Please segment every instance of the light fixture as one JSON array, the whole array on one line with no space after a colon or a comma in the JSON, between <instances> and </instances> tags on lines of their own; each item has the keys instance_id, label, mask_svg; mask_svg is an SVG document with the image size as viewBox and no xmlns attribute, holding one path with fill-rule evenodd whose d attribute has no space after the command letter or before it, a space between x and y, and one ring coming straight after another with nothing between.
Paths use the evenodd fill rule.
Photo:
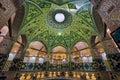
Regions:
<instances>
[{"instance_id":1,"label":"light fixture","mask_svg":"<svg viewBox=\"0 0 120 80\"><path fill-rule=\"evenodd\" d=\"M52 72L49 72L49 77L52 78Z\"/></svg>"},{"instance_id":2,"label":"light fixture","mask_svg":"<svg viewBox=\"0 0 120 80\"><path fill-rule=\"evenodd\" d=\"M42 78L44 78L44 72L42 72L41 77Z\"/></svg>"},{"instance_id":3,"label":"light fixture","mask_svg":"<svg viewBox=\"0 0 120 80\"><path fill-rule=\"evenodd\" d=\"M60 36L61 34L59 31L58 35Z\"/></svg>"},{"instance_id":4,"label":"light fixture","mask_svg":"<svg viewBox=\"0 0 120 80\"><path fill-rule=\"evenodd\" d=\"M60 72L56 73L60 76Z\"/></svg>"},{"instance_id":5,"label":"light fixture","mask_svg":"<svg viewBox=\"0 0 120 80\"><path fill-rule=\"evenodd\" d=\"M65 77L68 78L69 76L68 72L65 72Z\"/></svg>"},{"instance_id":6,"label":"light fixture","mask_svg":"<svg viewBox=\"0 0 120 80\"><path fill-rule=\"evenodd\" d=\"M56 72L53 72L53 77L56 77Z\"/></svg>"},{"instance_id":7,"label":"light fixture","mask_svg":"<svg viewBox=\"0 0 120 80\"><path fill-rule=\"evenodd\" d=\"M60 23L64 21L65 19L65 15L62 13L57 13L55 16L55 20Z\"/></svg>"},{"instance_id":8,"label":"light fixture","mask_svg":"<svg viewBox=\"0 0 120 80\"><path fill-rule=\"evenodd\" d=\"M96 80L96 78L94 74L94 72L91 77L92 80Z\"/></svg>"},{"instance_id":9,"label":"light fixture","mask_svg":"<svg viewBox=\"0 0 120 80\"><path fill-rule=\"evenodd\" d=\"M36 77L38 78L36 79L40 79L40 73L39 71Z\"/></svg>"},{"instance_id":10,"label":"light fixture","mask_svg":"<svg viewBox=\"0 0 120 80\"><path fill-rule=\"evenodd\" d=\"M77 74L77 78L80 78L80 75L78 71Z\"/></svg>"},{"instance_id":11,"label":"light fixture","mask_svg":"<svg viewBox=\"0 0 120 80\"><path fill-rule=\"evenodd\" d=\"M76 77L76 72L73 72L73 77L76 78L77 76Z\"/></svg>"}]
</instances>

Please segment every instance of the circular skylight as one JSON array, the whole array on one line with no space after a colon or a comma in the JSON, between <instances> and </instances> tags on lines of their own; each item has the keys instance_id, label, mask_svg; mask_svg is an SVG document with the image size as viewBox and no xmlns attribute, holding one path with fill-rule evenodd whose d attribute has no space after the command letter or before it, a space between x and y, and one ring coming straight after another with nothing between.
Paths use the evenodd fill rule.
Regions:
<instances>
[{"instance_id":1,"label":"circular skylight","mask_svg":"<svg viewBox=\"0 0 120 80\"><path fill-rule=\"evenodd\" d=\"M55 20L58 22L63 22L65 19L65 15L62 13L57 13L55 16Z\"/></svg>"},{"instance_id":2,"label":"circular skylight","mask_svg":"<svg viewBox=\"0 0 120 80\"><path fill-rule=\"evenodd\" d=\"M69 27L71 25L72 21L72 16L68 11L61 9L53 9L51 10L50 10L47 16L47 19L46 19L49 26L53 28L59 29L63 29Z\"/></svg>"}]
</instances>

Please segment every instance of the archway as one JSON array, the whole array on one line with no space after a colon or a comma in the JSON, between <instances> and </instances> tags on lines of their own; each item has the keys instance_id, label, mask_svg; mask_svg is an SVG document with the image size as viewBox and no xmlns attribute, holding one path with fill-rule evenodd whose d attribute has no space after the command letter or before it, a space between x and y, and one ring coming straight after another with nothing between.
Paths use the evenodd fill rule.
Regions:
<instances>
[{"instance_id":1,"label":"archway","mask_svg":"<svg viewBox=\"0 0 120 80\"><path fill-rule=\"evenodd\" d=\"M91 64L93 61L92 55L91 54L91 50L89 48L88 44L85 42L78 42L73 46L72 51L71 57L72 59L71 60L73 64L71 65L75 67L72 67L72 69L79 70L86 70L91 69Z\"/></svg>"},{"instance_id":2,"label":"archway","mask_svg":"<svg viewBox=\"0 0 120 80\"><path fill-rule=\"evenodd\" d=\"M17 35L19 31L24 18L25 13L25 9L24 6L22 6L18 8L15 14L17 15L14 16L14 20L12 22L12 36L16 37L15 36ZM13 15L14 15L14 14L13 13Z\"/></svg>"},{"instance_id":3,"label":"archway","mask_svg":"<svg viewBox=\"0 0 120 80\"><path fill-rule=\"evenodd\" d=\"M27 41L25 35L22 35L18 37L17 40L14 42L13 46L9 54L8 54L8 58L4 67L4 70L8 70L8 68L9 68L9 70L14 70L15 69L16 70L18 66L20 65L19 63L20 63L21 60L21 58L23 54L24 48L26 44L26 41ZM15 66L16 64L19 64L19 65ZM6 67L7 66L7 67ZM10 68L9 67L10 67Z\"/></svg>"},{"instance_id":4,"label":"archway","mask_svg":"<svg viewBox=\"0 0 120 80\"><path fill-rule=\"evenodd\" d=\"M51 63L54 64L60 64L67 63L68 59L68 56L67 51L64 47L60 46L57 46L53 48L51 52Z\"/></svg>"},{"instance_id":5,"label":"archway","mask_svg":"<svg viewBox=\"0 0 120 80\"><path fill-rule=\"evenodd\" d=\"M34 41L32 42L31 42L26 50L26 53L25 54L23 64L24 62L24 67L21 68L25 70L27 69L28 70L46 70L47 69L47 65L46 61L47 57L47 49L45 45L40 41Z\"/></svg>"},{"instance_id":6,"label":"archway","mask_svg":"<svg viewBox=\"0 0 120 80\"><path fill-rule=\"evenodd\" d=\"M67 48L65 48L62 46L58 46L54 47L51 51L50 58L50 70L68 70L69 69L68 64L68 53L66 49Z\"/></svg>"},{"instance_id":7,"label":"archway","mask_svg":"<svg viewBox=\"0 0 120 80\"><path fill-rule=\"evenodd\" d=\"M101 55L101 54L105 52L105 51L101 43L101 41L100 41L98 36L92 36L91 40L91 44L93 49L94 55L94 57L98 58L102 58Z\"/></svg>"},{"instance_id":8,"label":"archway","mask_svg":"<svg viewBox=\"0 0 120 80\"><path fill-rule=\"evenodd\" d=\"M28 50L27 48L26 53L24 58L24 62L29 63L44 63L46 59L46 56L47 50L45 46L42 42L38 41L33 41L35 42L31 42L29 45Z\"/></svg>"},{"instance_id":9,"label":"archway","mask_svg":"<svg viewBox=\"0 0 120 80\"><path fill-rule=\"evenodd\" d=\"M85 42L78 42L73 46L72 50L72 54L71 58L72 56L72 61L75 63L79 63L82 62L80 63L84 62L83 57L87 57L91 56L91 54L88 44ZM85 62L86 62L86 61L85 60ZM87 60L87 62L88 62L88 61Z\"/></svg>"},{"instance_id":10,"label":"archway","mask_svg":"<svg viewBox=\"0 0 120 80\"><path fill-rule=\"evenodd\" d=\"M20 56L21 55L17 56L17 52L19 51L20 46L22 46L22 39L20 35L17 40L14 44L9 54L8 61L13 61L13 60L15 57L16 56L19 58Z\"/></svg>"},{"instance_id":11,"label":"archway","mask_svg":"<svg viewBox=\"0 0 120 80\"><path fill-rule=\"evenodd\" d=\"M106 32L106 26L105 26L103 21L101 17L95 8L96 7L93 7L92 12L93 16L97 29L101 36L101 38L104 38L105 30Z\"/></svg>"},{"instance_id":12,"label":"archway","mask_svg":"<svg viewBox=\"0 0 120 80\"><path fill-rule=\"evenodd\" d=\"M98 36L92 36L94 37L91 37L95 39L92 41L90 41L94 43L92 44L91 42L92 46L93 50L95 59L94 58L94 63L98 65L95 67L97 71L97 68L99 70L103 70L110 69L109 64L107 60L107 55L104 49L101 41L100 41Z\"/></svg>"}]
</instances>

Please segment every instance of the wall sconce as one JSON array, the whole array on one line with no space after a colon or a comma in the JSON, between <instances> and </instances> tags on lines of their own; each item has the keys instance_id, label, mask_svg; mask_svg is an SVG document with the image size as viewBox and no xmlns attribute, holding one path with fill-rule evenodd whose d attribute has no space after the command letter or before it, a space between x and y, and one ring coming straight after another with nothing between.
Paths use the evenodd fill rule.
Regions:
<instances>
[{"instance_id":1,"label":"wall sconce","mask_svg":"<svg viewBox=\"0 0 120 80\"><path fill-rule=\"evenodd\" d=\"M89 80L90 80L90 78L87 72L86 75L86 79Z\"/></svg>"},{"instance_id":2,"label":"wall sconce","mask_svg":"<svg viewBox=\"0 0 120 80\"><path fill-rule=\"evenodd\" d=\"M96 78L94 74L94 72L91 77L92 80L96 80Z\"/></svg>"},{"instance_id":3,"label":"wall sconce","mask_svg":"<svg viewBox=\"0 0 120 80\"><path fill-rule=\"evenodd\" d=\"M44 72L42 72L41 77L42 78L44 78Z\"/></svg>"},{"instance_id":4,"label":"wall sconce","mask_svg":"<svg viewBox=\"0 0 120 80\"><path fill-rule=\"evenodd\" d=\"M52 72L49 72L49 77L52 78Z\"/></svg>"},{"instance_id":5,"label":"wall sconce","mask_svg":"<svg viewBox=\"0 0 120 80\"><path fill-rule=\"evenodd\" d=\"M58 74L58 76L62 75L59 73L61 72L56 73Z\"/></svg>"},{"instance_id":6,"label":"wall sconce","mask_svg":"<svg viewBox=\"0 0 120 80\"><path fill-rule=\"evenodd\" d=\"M27 74L26 80L30 80L31 79L31 75L30 74L32 73L28 73L28 76Z\"/></svg>"},{"instance_id":7,"label":"wall sconce","mask_svg":"<svg viewBox=\"0 0 120 80\"><path fill-rule=\"evenodd\" d=\"M77 78L80 78L80 75L78 71L77 74Z\"/></svg>"},{"instance_id":8,"label":"wall sconce","mask_svg":"<svg viewBox=\"0 0 120 80\"><path fill-rule=\"evenodd\" d=\"M65 72L65 77L68 78L69 76L68 72Z\"/></svg>"},{"instance_id":9,"label":"wall sconce","mask_svg":"<svg viewBox=\"0 0 120 80\"><path fill-rule=\"evenodd\" d=\"M22 77L21 75L20 80L25 80L25 73L22 73Z\"/></svg>"},{"instance_id":10,"label":"wall sconce","mask_svg":"<svg viewBox=\"0 0 120 80\"><path fill-rule=\"evenodd\" d=\"M56 77L56 72L53 72L53 77Z\"/></svg>"},{"instance_id":11,"label":"wall sconce","mask_svg":"<svg viewBox=\"0 0 120 80\"><path fill-rule=\"evenodd\" d=\"M76 78L77 76L76 77L76 72L73 72L73 77Z\"/></svg>"},{"instance_id":12,"label":"wall sconce","mask_svg":"<svg viewBox=\"0 0 120 80\"><path fill-rule=\"evenodd\" d=\"M37 79L40 79L40 72L38 72L37 77Z\"/></svg>"}]
</instances>

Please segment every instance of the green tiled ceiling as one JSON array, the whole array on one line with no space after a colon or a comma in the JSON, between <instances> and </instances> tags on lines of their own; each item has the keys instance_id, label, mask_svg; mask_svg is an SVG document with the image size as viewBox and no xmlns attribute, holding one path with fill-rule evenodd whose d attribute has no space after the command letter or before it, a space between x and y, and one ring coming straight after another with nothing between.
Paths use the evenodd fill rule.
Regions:
<instances>
[{"instance_id":1,"label":"green tiled ceiling","mask_svg":"<svg viewBox=\"0 0 120 80\"><path fill-rule=\"evenodd\" d=\"M19 35L24 34L27 36L28 44L33 41L41 41L45 43L48 49L50 49L54 47L55 46L59 45L63 46L68 49L72 49L70 48L78 41L83 41L88 43L89 44L90 44L90 40L92 35L98 35L98 33L96 27L92 18L91 10L92 6L89 0L25 0L25 5L24 3L25 9L25 15L23 23L21 26L21 31L20 29ZM47 19L48 16L50 11L54 10L58 10L60 9L66 11L72 15L72 20L71 25L66 28L57 29L50 26L49 25ZM51 21L55 24L52 26L56 26L58 25L62 27L65 24L63 23L56 23L55 21ZM68 20L68 24L69 22L71 20ZM54 20L54 15L53 18ZM52 20L51 18L50 20ZM65 25L66 27L66 24ZM62 35L59 35L60 34Z\"/></svg>"}]
</instances>

